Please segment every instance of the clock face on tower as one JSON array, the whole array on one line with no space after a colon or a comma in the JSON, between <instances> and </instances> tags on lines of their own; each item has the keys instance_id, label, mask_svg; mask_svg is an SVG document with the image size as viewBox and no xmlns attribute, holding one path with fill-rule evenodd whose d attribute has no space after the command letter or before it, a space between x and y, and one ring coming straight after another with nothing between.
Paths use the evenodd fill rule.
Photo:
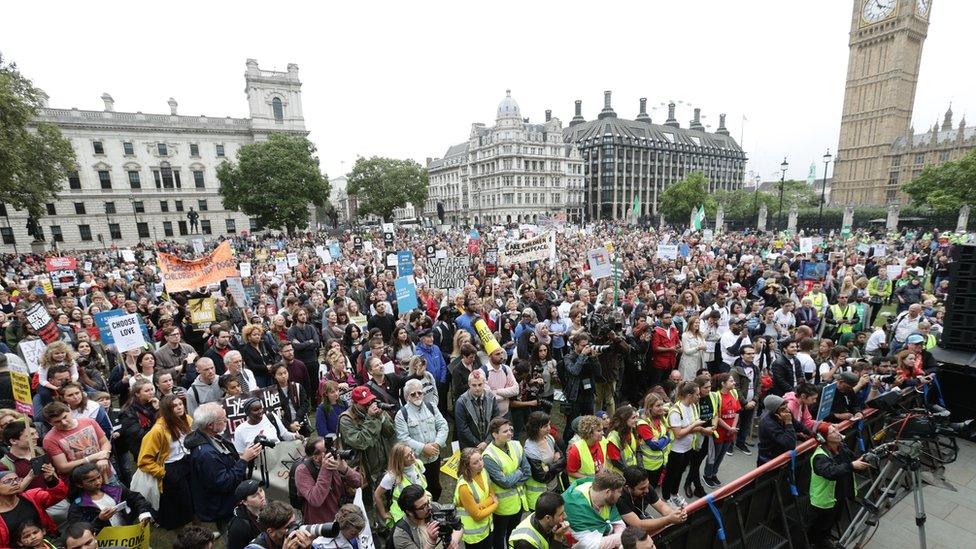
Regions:
<instances>
[{"instance_id":1,"label":"clock face on tower","mask_svg":"<svg viewBox=\"0 0 976 549\"><path fill-rule=\"evenodd\" d=\"M926 17L930 8L931 0L917 0L916 5L916 13L922 17Z\"/></svg>"},{"instance_id":2,"label":"clock face on tower","mask_svg":"<svg viewBox=\"0 0 976 549\"><path fill-rule=\"evenodd\" d=\"M865 23L876 23L885 19L892 15L897 5L897 0L865 0L862 11L862 18Z\"/></svg>"}]
</instances>

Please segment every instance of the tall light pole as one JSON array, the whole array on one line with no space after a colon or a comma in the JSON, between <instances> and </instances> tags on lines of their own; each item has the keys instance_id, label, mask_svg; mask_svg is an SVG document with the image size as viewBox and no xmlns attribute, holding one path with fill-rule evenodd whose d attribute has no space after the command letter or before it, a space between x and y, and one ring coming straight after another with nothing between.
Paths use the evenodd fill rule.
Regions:
<instances>
[{"instance_id":1,"label":"tall light pole","mask_svg":"<svg viewBox=\"0 0 976 549\"><path fill-rule=\"evenodd\" d=\"M779 191L779 207L777 219L777 229L780 230L782 229L782 212L784 192L785 180L785 173L787 170L789 165L785 156L781 166L781 179Z\"/></svg>"},{"instance_id":2,"label":"tall light pole","mask_svg":"<svg viewBox=\"0 0 976 549\"><path fill-rule=\"evenodd\" d=\"M818 225L818 230L821 231L823 230L822 220L823 216L823 210L825 202L825 192L828 166L832 159L832 156L828 148L826 153L823 157L825 167L824 171L822 188L820 201Z\"/></svg>"}]
</instances>

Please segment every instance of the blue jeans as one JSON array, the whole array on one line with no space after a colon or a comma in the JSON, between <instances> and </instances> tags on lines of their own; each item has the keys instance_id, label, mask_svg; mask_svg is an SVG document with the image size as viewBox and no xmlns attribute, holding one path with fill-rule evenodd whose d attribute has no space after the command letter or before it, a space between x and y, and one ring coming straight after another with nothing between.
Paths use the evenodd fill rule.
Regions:
<instances>
[{"instance_id":1,"label":"blue jeans","mask_svg":"<svg viewBox=\"0 0 976 549\"><path fill-rule=\"evenodd\" d=\"M752 430L752 424L755 413L755 408L750 409L742 408L739 413L739 418L738 427L739 429L735 443L740 446L744 446Z\"/></svg>"},{"instance_id":2,"label":"blue jeans","mask_svg":"<svg viewBox=\"0 0 976 549\"><path fill-rule=\"evenodd\" d=\"M709 444L706 464L704 470L704 478L707 479L716 476L721 463L727 452L734 445L732 440L724 442L716 442L715 439L709 439L708 444Z\"/></svg>"}]
</instances>

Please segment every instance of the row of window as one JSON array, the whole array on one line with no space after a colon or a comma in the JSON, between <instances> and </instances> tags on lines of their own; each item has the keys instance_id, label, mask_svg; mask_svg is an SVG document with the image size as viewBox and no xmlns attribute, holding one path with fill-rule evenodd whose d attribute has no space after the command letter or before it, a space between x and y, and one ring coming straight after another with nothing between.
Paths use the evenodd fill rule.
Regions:
<instances>
[{"instance_id":1,"label":"row of window","mask_svg":"<svg viewBox=\"0 0 976 549\"><path fill-rule=\"evenodd\" d=\"M80 215L87 215L85 202L73 202L75 214ZM104 202L104 213L108 215L117 213L116 205L114 201ZM133 201L133 213L146 213L145 204L143 201ZM197 207L199 211L209 211L209 205L207 199L199 199L197 202ZM47 214L51 216L58 216L56 204L52 203L46 203ZM179 212L184 212L184 200L174 200L174 211ZM161 200L159 203L161 212L165 213L170 212L169 204L169 200ZM4 209L0 214L6 216L5 206Z\"/></svg>"},{"instance_id":2,"label":"row of window","mask_svg":"<svg viewBox=\"0 0 976 549\"><path fill-rule=\"evenodd\" d=\"M182 181L180 169L175 170L168 166L162 166L152 169L153 178L156 189L182 189ZM101 189L110 191L113 187L110 170L96 170ZM139 171L130 169L127 173L130 189L142 189L142 183ZM76 170L68 174L69 190L80 190L82 186L79 174ZM203 170L193 170L192 174L195 188L202 189L206 188L206 183Z\"/></svg>"},{"instance_id":3,"label":"row of window","mask_svg":"<svg viewBox=\"0 0 976 549\"><path fill-rule=\"evenodd\" d=\"M944 163L949 161L950 151L939 151L938 163ZM925 153L916 153L914 159L914 163L917 165L924 164L925 160ZM893 156L891 167L899 167L901 164L901 156Z\"/></svg>"},{"instance_id":4,"label":"row of window","mask_svg":"<svg viewBox=\"0 0 976 549\"><path fill-rule=\"evenodd\" d=\"M94 155L105 155L105 146L102 140L93 140L92 144ZM135 156L134 144L130 141L122 141L123 153L126 156ZM159 156L169 156L168 145L162 142L156 143L156 151ZM195 143L190 143L190 157L200 157L199 145ZM215 153L217 157L225 157L225 149L223 144L215 144Z\"/></svg>"},{"instance_id":5,"label":"row of window","mask_svg":"<svg viewBox=\"0 0 976 549\"><path fill-rule=\"evenodd\" d=\"M0 237L5 245L15 245L15 236L12 228L8 226L0 228ZM88 224L79 224L78 228L80 241L93 241L92 227ZM109 235L110 240L122 240L121 226L117 223L108 223ZM61 225L51 225L50 229L51 237L54 242L64 242L64 234ZM136 223L138 238L150 238L150 231L149 224L145 222ZM173 222L165 220L162 224L164 237L175 237ZM212 234L212 228L211 221L206 219L200 219L200 230L202 234L208 235ZM225 222L225 233L230 234L236 234L236 220L227 218ZM182 237L190 234L187 221L177 221L177 230ZM36 229L43 234L43 226ZM98 235L100 241L102 236ZM254 225L252 220L252 230Z\"/></svg>"}]
</instances>

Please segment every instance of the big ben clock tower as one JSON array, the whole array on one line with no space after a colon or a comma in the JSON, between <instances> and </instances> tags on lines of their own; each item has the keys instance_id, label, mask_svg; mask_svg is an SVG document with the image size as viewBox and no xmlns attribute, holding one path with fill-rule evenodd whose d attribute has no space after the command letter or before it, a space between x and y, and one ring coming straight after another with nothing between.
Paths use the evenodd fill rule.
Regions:
<instances>
[{"instance_id":1,"label":"big ben clock tower","mask_svg":"<svg viewBox=\"0 0 976 549\"><path fill-rule=\"evenodd\" d=\"M923 44L928 30L931 0L854 0L849 46L850 50L836 165L832 193L833 201L840 204L882 204L897 200L897 185L888 182L888 166L883 165L884 156L896 138L909 132Z\"/></svg>"}]
</instances>

